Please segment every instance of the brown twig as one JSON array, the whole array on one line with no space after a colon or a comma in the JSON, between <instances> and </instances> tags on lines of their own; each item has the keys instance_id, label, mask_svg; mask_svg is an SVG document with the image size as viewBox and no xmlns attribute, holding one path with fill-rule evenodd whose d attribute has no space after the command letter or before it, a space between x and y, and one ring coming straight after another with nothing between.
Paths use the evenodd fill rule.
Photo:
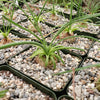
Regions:
<instances>
[{"instance_id":1,"label":"brown twig","mask_svg":"<svg viewBox=\"0 0 100 100\"><path fill-rule=\"evenodd\" d=\"M73 82L72 80L73 86L73 92L74 100L76 100L75 87L75 68L71 69L73 70Z\"/></svg>"}]
</instances>

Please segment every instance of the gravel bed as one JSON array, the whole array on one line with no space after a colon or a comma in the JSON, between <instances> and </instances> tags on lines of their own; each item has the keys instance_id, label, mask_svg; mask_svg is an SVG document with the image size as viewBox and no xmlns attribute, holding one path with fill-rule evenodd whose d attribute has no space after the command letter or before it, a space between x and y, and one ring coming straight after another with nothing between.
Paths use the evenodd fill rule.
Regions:
<instances>
[{"instance_id":1,"label":"gravel bed","mask_svg":"<svg viewBox=\"0 0 100 100\"><path fill-rule=\"evenodd\" d=\"M90 39L78 37L79 38L75 38L75 41L71 42L69 40L67 41L63 41L58 44L61 45L62 45L66 47L74 47L84 49L86 51L75 50L74 49L69 51L72 51L78 54L82 55L86 54L87 50L90 48L92 41ZM51 42L51 41L53 37L52 35L50 38L49 36L46 40L49 42ZM57 39L53 42L57 42L58 39Z\"/></svg>"},{"instance_id":2,"label":"gravel bed","mask_svg":"<svg viewBox=\"0 0 100 100\"><path fill-rule=\"evenodd\" d=\"M14 46L13 48L13 46L9 48L3 49L0 50L0 64L1 64L10 57L18 53L23 50L30 45L20 45L18 46ZM24 41L22 40L17 38L20 38L10 33L9 36L9 37L13 42ZM29 41L30 41L30 40L29 39Z\"/></svg>"},{"instance_id":3,"label":"gravel bed","mask_svg":"<svg viewBox=\"0 0 100 100\"><path fill-rule=\"evenodd\" d=\"M39 23L40 28L41 26L41 31L44 36L45 36L50 33L53 32L54 28L50 27L49 26L44 24L45 23ZM22 33L23 34L24 34L31 38L35 38L33 35L28 32L17 27L16 30ZM21 24L20 25L26 28L28 28L29 25L31 25L29 21L25 22L21 22ZM38 32L33 32L37 35L40 36L40 33Z\"/></svg>"},{"instance_id":4,"label":"gravel bed","mask_svg":"<svg viewBox=\"0 0 100 100\"><path fill-rule=\"evenodd\" d=\"M35 79L40 82L53 89L54 90L61 90L63 87L64 89L64 87L68 81L69 78L70 80L71 74L72 73L67 73L63 75L59 75L59 76L57 75L53 76L53 74L67 70L69 70L73 68L74 67L76 68L78 65L80 61L80 59L76 57L72 56L69 54L65 55L62 53L61 52L61 56L65 63L65 65L61 64L63 63L58 62L56 66L56 69L54 70L47 68L45 68L41 66L38 65L40 64L36 64L34 60L29 59L29 57L35 49L34 48L30 48L29 50L23 53L18 56L15 56L17 57L11 59L11 61L9 61L9 64L15 68L19 70L25 74L26 74L34 79Z\"/></svg>"},{"instance_id":5,"label":"gravel bed","mask_svg":"<svg viewBox=\"0 0 100 100\"><path fill-rule=\"evenodd\" d=\"M2 84L0 88L0 92L2 90L8 90L8 92L7 92L5 97L1 99L0 100L53 100L53 98L52 98L47 95L43 93L39 90L38 90L30 84L28 84L21 79L20 79L16 76L14 76L11 72L7 71L0 71L0 81Z\"/></svg>"},{"instance_id":6,"label":"gravel bed","mask_svg":"<svg viewBox=\"0 0 100 100\"><path fill-rule=\"evenodd\" d=\"M87 25L86 28L81 28L81 26L79 30L82 31L88 32L94 34L98 34L98 33L100 30L100 26L95 24L86 22Z\"/></svg>"},{"instance_id":7,"label":"gravel bed","mask_svg":"<svg viewBox=\"0 0 100 100\"><path fill-rule=\"evenodd\" d=\"M90 50L88 56L91 57L96 58L94 59L100 60L100 43L99 42L95 42L93 46Z\"/></svg>"},{"instance_id":8,"label":"gravel bed","mask_svg":"<svg viewBox=\"0 0 100 100\"><path fill-rule=\"evenodd\" d=\"M86 38L75 38L75 42L72 43L68 42L62 42L61 45L68 47L73 47L80 48L85 50L85 52L78 50L69 50L72 51L78 54L82 55L86 54L88 49L89 49L92 42L92 41Z\"/></svg>"},{"instance_id":9,"label":"gravel bed","mask_svg":"<svg viewBox=\"0 0 100 100\"><path fill-rule=\"evenodd\" d=\"M22 20L25 20L27 17L22 14L24 14L19 8L18 10L14 12L14 14L13 18L14 16L13 21L17 23L20 22L19 24L24 27L29 29L29 25L31 25L32 26L32 25L29 20L27 21L22 22L24 21ZM53 28L48 26L49 25L45 25L44 23L39 22L39 26L41 27L41 33L42 31L43 35L46 35L53 31ZM12 24L12 26L14 29L14 30L18 31L23 34L31 38L35 38L33 35L26 31L22 29L21 29L18 27ZM36 32L33 33L37 34L39 37L40 35L40 33L36 31ZM30 17L30 13L26 13L29 15ZM25 7L24 10L26 10ZM32 29L34 27L30 28ZM35 12L34 11L34 13L35 13ZM43 17L43 19L44 19L44 18ZM1 20L2 20L2 19L1 18ZM31 30L31 31L32 31L33 30Z\"/></svg>"},{"instance_id":10,"label":"gravel bed","mask_svg":"<svg viewBox=\"0 0 100 100\"><path fill-rule=\"evenodd\" d=\"M72 73L66 73L62 75L56 75L54 76L55 73L57 73L68 70L72 69L74 66L74 68L78 67L78 65L80 61L81 60L76 57L69 55L71 54L64 55L61 51L61 56L65 63L65 65L64 65L60 62L57 63L56 68L55 70L49 69L50 68L45 68L36 63L34 59L30 59L29 57L36 48L34 47L13 58L9 61L9 64L20 71L36 80L52 89L56 91L63 89L66 84L71 77L72 75ZM11 97L11 100L51 100L53 99L36 89L30 84L25 83L24 81L18 78L8 71L0 71L0 82L4 83L3 84L1 88L0 86L0 89L7 89L10 91L6 93L7 98ZM99 93L97 89L94 89L95 85L95 82L98 76L100 76L100 68L90 68L87 70L80 71L79 70L78 75L75 76L75 87L76 99L79 100L99 100L100 98L100 91ZM92 43L92 41L86 38L75 38L75 41L73 42L64 41L58 44L68 47L75 47L83 49L85 49L85 52L82 52L78 50L69 50L79 54L84 55L87 51ZM17 46L1 50L0 51L0 64L5 60L12 56L21 51L29 45L19 45L21 46ZM56 26L60 26L63 24L64 24L69 21L68 19L63 16L57 14L57 20L55 20L51 19L51 13L49 12L45 13L45 11L42 15L46 22L53 24ZM100 60L100 52L99 47L100 49L100 43L96 42L95 43L91 49L90 50L88 56ZM96 34L100 31L100 27L92 23L88 23L87 26L87 28L80 28L80 31L90 32L91 33ZM18 10L14 12L13 21L15 21L17 23L27 18L24 16L22 11L18 9ZM43 35L46 35L54 30L54 29L42 23L38 23L42 26L43 30L42 31ZM25 31L13 25L12 25L15 29L16 30L32 38L34 38L34 36L28 32ZM64 12L70 14L70 10L65 11L65 8L61 8L60 6L56 5L55 4L55 9L61 12ZM98 63L91 59L87 59L84 63L84 65L82 66ZM20 38L16 36L15 36L10 33L9 36L13 41L24 41L16 38ZM25 27L26 29L30 25L29 21L25 21L27 22L21 22L20 25ZM69 90L68 95L72 96L73 90L72 84L70 87L69 85ZM2 14L4 13L0 12L0 25L2 25ZM52 9L52 5L47 3L46 8L51 9ZM49 36L46 40L49 42L51 42L52 37L53 38L52 34L50 38ZM42 7L43 6L41 1L37 4L37 6ZM33 11L37 14L40 12L37 10ZM39 32L35 32L35 34L39 35L40 37ZM58 41L59 40L55 40L54 42ZM22 8L26 10L28 9L24 8ZM73 14L77 13L75 12L75 10ZM26 14L30 15L29 13ZM27 40L30 41L32 40ZM1 40L1 36L0 38Z\"/></svg>"},{"instance_id":11,"label":"gravel bed","mask_svg":"<svg viewBox=\"0 0 100 100\"><path fill-rule=\"evenodd\" d=\"M43 13L42 16L44 16L45 21L56 26L60 26L68 22L68 19L63 16L56 14L57 20L52 19L55 17L51 17L52 15L52 13L48 12L47 13Z\"/></svg>"},{"instance_id":12,"label":"gravel bed","mask_svg":"<svg viewBox=\"0 0 100 100\"><path fill-rule=\"evenodd\" d=\"M13 21L17 23L27 18L25 17L27 16L24 16L22 11L19 9L15 11L14 10L14 14L12 20L13 18ZM4 15L3 12L4 11L0 12L0 22L1 26L3 23L2 19L2 15ZM6 14L5 16L7 17ZM5 22L6 23L6 19ZM7 25L8 24L6 24L6 25Z\"/></svg>"},{"instance_id":13,"label":"gravel bed","mask_svg":"<svg viewBox=\"0 0 100 100\"><path fill-rule=\"evenodd\" d=\"M14 10L13 21L17 23L26 19L28 17L24 16L24 13L19 9L15 11Z\"/></svg>"},{"instance_id":14,"label":"gravel bed","mask_svg":"<svg viewBox=\"0 0 100 100\"><path fill-rule=\"evenodd\" d=\"M97 89L95 89L95 83L97 79L97 76L99 79L100 73L100 68L92 67L93 68L86 69L78 72L78 75L75 76L75 86L76 100L100 100L100 91L99 93ZM83 67L89 65L93 64L100 63L100 62L96 62L91 59L88 59L84 62ZM69 86L69 90L68 94L69 96L73 96L73 91L72 93L73 89L73 86L71 86L73 85Z\"/></svg>"},{"instance_id":15,"label":"gravel bed","mask_svg":"<svg viewBox=\"0 0 100 100\"><path fill-rule=\"evenodd\" d=\"M61 12L65 13L70 14L70 9L68 7L68 9L60 6L56 4L55 6L55 10ZM50 9L54 8L53 7L53 5L49 3L48 2L45 6L45 8ZM34 4L35 6L40 7L42 8L43 6L43 2L40 1L36 4ZM73 9L73 15L77 14L76 13L75 9L74 11Z\"/></svg>"}]
</instances>

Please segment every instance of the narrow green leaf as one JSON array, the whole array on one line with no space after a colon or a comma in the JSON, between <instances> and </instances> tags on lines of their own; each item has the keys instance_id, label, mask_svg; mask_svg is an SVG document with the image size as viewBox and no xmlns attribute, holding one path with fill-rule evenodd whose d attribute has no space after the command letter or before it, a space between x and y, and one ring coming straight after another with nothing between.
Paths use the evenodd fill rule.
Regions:
<instances>
[{"instance_id":1,"label":"narrow green leaf","mask_svg":"<svg viewBox=\"0 0 100 100\"><path fill-rule=\"evenodd\" d=\"M4 97L7 91L8 93L8 90L7 90L2 90L4 91L0 91L0 98Z\"/></svg>"},{"instance_id":2,"label":"narrow green leaf","mask_svg":"<svg viewBox=\"0 0 100 100\"><path fill-rule=\"evenodd\" d=\"M45 67L46 65L47 67L49 60L49 55L46 55Z\"/></svg>"},{"instance_id":3,"label":"narrow green leaf","mask_svg":"<svg viewBox=\"0 0 100 100\"><path fill-rule=\"evenodd\" d=\"M89 68L96 67L100 67L100 63L96 64L86 66L79 68L75 69L75 71L78 71L83 70ZM72 72L72 70L66 70L68 71L64 71L59 73L53 74L56 75L60 75L66 73Z\"/></svg>"},{"instance_id":4,"label":"narrow green leaf","mask_svg":"<svg viewBox=\"0 0 100 100\"><path fill-rule=\"evenodd\" d=\"M24 41L20 42L14 42L0 46L0 49L3 49L8 48L12 46L20 45L27 44L32 44L36 46L38 46L44 49L43 45L37 42L29 41Z\"/></svg>"},{"instance_id":5,"label":"narrow green leaf","mask_svg":"<svg viewBox=\"0 0 100 100\"><path fill-rule=\"evenodd\" d=\"M23 26L20 25L9 19L5 16L3 15L4 18L8 21L20 28L32 34L42 43L42 40L34 33L28 29L23 27Z\"/></svg>"},{"instance_id":6,"label":"narrow green leaf","mask_svg":"<svg viewBox=\"0 0 100 100\"><path fill-rule=\"evenodd\" d=\"M39 49L39 50L34 51L32 55L29 57L32 58L38 55L43 54L44 54L44 51Z\"/></svg>"},{"instance_id":7,"label":"narrow green leaf","mask_svg":"<svg viewBox=\"0 0 100 100\"><path fill-rule=\"evenodd\" d=\"M73 38L78 37L91 39L95 41L100 42L99 40L90 36L76 35L78 36L69 36L63 39L61 39L55 43L54 42L53 46L58 44L59 43L64 40Z\"/></svg>"},{"instance_id":8,"label":"narrow green leaf","mask_svg":"<svg viewBox=\"0 0 100 100\"><path fill-rule=\"evenodd\" d=\"M59 50L65 49L69 50L70 49L74 49L82 51L86 51L83 49L72 47L67 47L61 46L63 47L55 48L51 51L49 52L53 52Z\"/></svg>"},{"instance_id":9,"label":"narrow green leaf","mask_svg":"<svg viewBox=\"0 0 100 100\"><path fill-rule=\"evenodd\" d=\"M56 69L56 64L54 59L51 55L50 58L53 63L54 69Z\"/></svg>"},{"instance_id":10,"label":"narrow green leaf","mask_svg":"<svg viewBox=\"0 0 100 100\"><path fill-rule=\"evenodd\" d=\"M80 21L94 17L100 16L100 13L94 13L96 14L83 15L83 16L72 19L70 22L68 22L61 27L58 31L53 38L51 42L51 46L53 42L58 35L67 27L71 25L76 22L80 22Z\"/></svg>"},{"instance_id":11,"label":"narrow green leaf","mask_svg":"<svg viewBox=\"0 0 100 100\"><path fill-rule=\"evenodd\" d=\"M61 57L54 53L52 53L52 56L54 56L58 59L64 64L64 62Z\"/></svg>"}]
</instances>

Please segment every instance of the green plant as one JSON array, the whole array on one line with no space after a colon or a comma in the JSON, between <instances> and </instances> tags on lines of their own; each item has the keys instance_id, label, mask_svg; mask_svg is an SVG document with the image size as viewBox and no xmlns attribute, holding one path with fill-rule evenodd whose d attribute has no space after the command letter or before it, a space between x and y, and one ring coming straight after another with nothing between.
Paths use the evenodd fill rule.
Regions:
<instances>
[{"instance_id":1,"label":"green plant","mask_svg":"<svg viewBox=\"0 0 100 100\"><path fill-rule=\"evenodd\" d=\"M100 78L98 78L97 82L95 82L96 87L95 87L100 93Z\"/></svg>"},{"instance_id":2,"label":"green plant","mask_svg":"<svg viewBox=\"0 0 100 100\"><path fill-rule=\"evenodd\" d=\"M31 44L38 47L38 49L34 52L33 53L31 57L31 58L36 56L39 55L43 60L44 56L46 58L45 62L45 66L47 66L49 61L51 60L53 62L54 68L55 70L56 66L55 59L56 58L62 61L63 65L64 63L64 62L60 56L59 54L59 50L64 49L77 49L83 51L85 50L77 48L71 47L66 47L58 45L58 46L47 45L47 43L41 43L43 44L36 42L29 41L25 41L23 42L15 42L8 44L0 46L0 49L3 49L13 46L27 44ZM56 52L58 53L55 53Z\"/></svg>"},{"instance_id":3,"label":"green plant","mask_svg":"<svg viewBox=\"0 0 100 100\"><path fill-rule=\"evenodd\" d=\"M79 71L90 68L95 67L99 68L100 67L100 63L98 63L96 64L90 65L78 68L75 69L76 72ZM67 70L69 71L64 71L59 73L53 74L56 75L61 75L61 74L73 72L73 70Z\"/></svg>"},{"instance_id":4,"label":"green plant","mask_svg":"<svg viewBox=\"0 0 100 100\"><path fill-rule=\"evenodd\" d=\"M0 6L3 8L0 8L0 10L2 10L3 11L3 15L5 15L7 17L12 20L13 19L13 14L14 14L14 8L12 8L12 5L13 5L13 1L8 1L8 0L0 0L1 3L0 3ZM5 44L6 42L10 42L10 39L8 38L8 36L12 28L11 28L11 23L7 22L3 19L3 17L2 17L2 22L3 22L2 29L0 29L0 37L2 37L3 38L3 44ZM2 2L6 2L6 4ZM11 8L12 8L12 9Z\"/></svg>"},{"instance_id":5,"label":"green plant","mask_svg":"<svg viewBox=\"0 0 100 100\"><path fill-rule=\"evenodd\" d=\"M0 4L1 8L0 6L0 10L2 10L4 15L11 17L12 17L12 13L14 12L13 9L14 11L13 7L14 1L3 0L0 0L1 3ZM5 1L6 3L7 4L2 3Z\"/></svg>"},{"instance_id":6,"label":"green plant","mask_svg":"<svg viewBox=\"0 0 100 100\"><path fill-rule=\"evenodd\" d=\"M67 27L66 27L62 33L62 35L61 33L58 37L60 38L61 37L62 38L64 38L68 36L73 36L75 34L73 32L76 30L80 30L80 27L86 28L87 26L87 25L86 21L80 21L82 22L77 23L79 22L74 23L71 25ZM59 36L60 36L60 37L59 37Z\"/></svg>"},{"instance_id":7,"label":"green plant","mask_svg":"<svg viewBox=\"0 0 100 100\"><path fill-rule=\"evenodd\" d=\"M57 12L55 8L55 4L55 0L52 0L53 4L52 5L52 10L50 11L54 17L57 13ZM56 0L57 3L58 0Z\"/></svg>"},{"instance_id":8,"label":"green plant","mask_svg":"<svg viewBox=\"0 0 100 100\"><path fill-rule=\"evenodd\" d=\"M53 3L59 4L64 3L69 0L48 0L48 2Z\"/></svg>"},{"instance_id":9,"label":"green plant","mask_svg":"<svg viewBox=\"0 0 100 100\"><path fill-rule=\"evenodd\" d=\"M32 17L33 16L29 16L29 20L30 18L31 20L34 24L34 25L31 23L30 24L28 27L28 29L34 32L37 32L37 29L34 27L36 25ZM38 16L35 16L34 18L37 22L37 23L39 27L41 31L42 29L42 25L41 27L40 22L44 22L44 20L45 20L43 16L41 15L38 20Z\"/></svg>"},{"instance_id":10,"label":"green plant","mask_svg":"<svg viewBox=\"0 0 100 100\"><path fill-rule=\"evenodd\" d=\"M9 33L11 30L11 28L4 27L3 26L4 30L3 32L0 28L0 35L2 35L4 39L5 38L7 40Z\"/></svg>"},{"instance_id":11,"label":"green plant","mask_svg":"<svg viewBox=\"0 0 100 100\"><path fill-rule=\"evenodd\" d=\"M59 37L64 38L68 36L73 36L75 34L73 33L75 30L79 30L80 27L85 27L86 25L85 26L85 21L83 19L82 21L78 23L79 22L74 22L71 24L67 26L69 27L66 27L62 33L63 34L61 34L57 37L59 38L61 38ZM73 19L72 18L72 13L73 7L76 3L78 11L77 13L77 17L80 17L80 12L81 4L82 0L79 0L79 2L76 0L71 0L70 5L71 6L70 11L70 21L71 23ZM82 24L80 23L84 23L84 25ZM74 2L73 3L73 1L74 1Z\"/></svg>"},{"instance_id":12,"label":"green plant","mask_svg":"<svg viewBox=\"0 0 100 100\"><path fill-rule=\"evenodd\" d=\"M83 51L84 51L83 49L71 47L65 47L60 45L56 45L63 40L65 39L62 39L58 41L59 42L54 43L55 38L67 27L72 24L76 22L84 20L88 18L94 17L100 15L100 14L95 14L90 16L86 15L88 16L79 17L75 19L73 19L69 22L63 25L54 36L50 44L48 44L43 36L43 34L42 34L40 29L39 28L36 20L35 19L34 21L36 25L37 26L35 26L38 31L39 31L41 38L31 31L29 29L25 28L22 26L9 19L5 16L3 16L6 20L20 28L30 33L36 37L38 41L39 42L35 41L36 42L31 41L15 42L0 46L0 49L4 49L12 46L19 45L27 44L31 44L37 47L37 50L34 52L33 53L31 57L34 57L38 55L42 57L43 59L45 56L46 61L45 59L45 66L48 66L48 62L51 61L52 61L54 68L55 69L56 67L55 58L59 59L63 64L64 62L60 56L59 51L59 50L64 49L77 49ZM34 20L34 18L33 14L32 12L29 7L28 7L31 14ZM91 37L87 37L87 38L91 38L95 40L95 39ZM34 23L30 20L32 19L28 19L31 21L34 26ZM70 38L74 38L72 37L67 37ZM48 0L44 1L46 2ZM26 15L28 16L27 13Z\"/></svg>"},{"instance_id":13,"label":"green plant","mask_svg":"<svg viewBox=\"0 0 100 100\"><path fill-rule=\"evenodd\" d=\"M81 16L84 15L84 14L82 10L83 6L82 8L82 0L73 0L74 2L73 1L73 6L76 8L77 12L77 16Z\"/></svg>"},{"instance_id":14,"label":"green plant","mask_svg":"<svg viewBox=\"0 0 100 100\"><path fill-rule=\"evenodd\" d=\"M9 9L6 7L5 6L3 2L6 0L0 0L0 10L2 10L4 14L7 14L5 15L9 14ZM7 0L6 1L7 3Z\"/></svg>"},{"instance_id":15,"label":"green plant","mask_svg":"<svg viewBox=\"0 0 100 100\"><path fill-rule=\"evenodd\" d=\"M7 91L8 93L8 90L4 90L0 91L0 98L3 98L5 95ZM1 88L2 84L0 81L0 86Z\"/></svg>"},{"instance_id":16,"label":"green plant","mask_svg":"<svg viewBox=\"0 0 100 100\"><path fill-rule=\"evenodd\" d=\"M2 84L0 81L0 86L1 88Z\"/></svg>"},{"instance_id":17,"label":"green plant","mask_svg":"<svg viewBox=\"0 0 100 100\"><path fill-rule=\"evenodd\" d=\"M49 12L52 14L49 16L51 18L49 19L56 20L58 19L57 12L58 12L55 8L56 3L55 2L57 1L53 0L49 2L52 2L52 6L51 10L47 10L46 13Z\"/></svg>"},{"instance_id":18,"label":"green plant","mask_svg":"<svg viewBox=\"0 0 100 100\"><path fill-rule=\"evenodd\" d=\"M99 12L100 12L100 2L99 1L89 0L90 1L85 1L86 6L84 10L88 13L93 14ZM88 2L88 3L87 4L87 2Z\"/></svg>"},{"instance_id":19,"label":"green plant","mask_svg":"<svg viewBox=\"0 0 100 100\"><path fill-rule=\"evenodd\" d=\"M69 0L48 0L48 2L52 3L53 7L52 8L52 12L54 12L55 11L56 14L57 10L56 12L54 9L54 5L57 5L64 6L67 10L71 4Z\"/></svg>"},{"instance_id":20,"label":"green plant","mask_svg":"<svg viewBox=\"0 0 100 100\"><path fill-rule=\"evenodd\" d=\"M1 30L0 28L0 37L2 37L1 43L4 44L11 42L11 41L8 36L11 30L12 30L11 25L11 23L6 26L5 25L4 26L5 22L3 18L3 25Z\"/></svg>"},{"instance_id":21,"label":"green plant","mask_svg":"<svg viewBox=\"0 0 100 100\"><path fill-rule=\"evenodd\" d=\"M71 2L66 2L68 3L64 3L64 6L67 10L71 4Z\"/></svg>"},{"instance_id":22,"label":"green plant","mask_svg":"<svg viewBox=\"0 0 100 100\"><path fill-rule=\"evenodd\" d=\"M0 98L3 98L5 95L7 91L8 93L8 90L2 90L4 91L0 91Z\"/></svg>"},{"instance_id":23,"label":"green plant","mask_svg":"<svg viewBox=\"0 0 100 100\"><path fill-rule=\"evenodd\" d=\"M7 7L3 6L2 5L2 9L1 7L0 10L2 10L5 15L8 15L10 11Z\"/></svg>"},{"instance_id":24,"label":"green plant","mask_svg":"<svg viewBox=\"0 0 100 100\"><path fill-rule=\"evenodd\" d=\"M32 10L31 12L31 9L25 0L23 0L24 4L27 6L28 10L28 11L31 15L30 16L26 14L28 13L19 6L17 7L21 10L22 10L25 15L29 20L32 25L29 26L32 26L33 25L36 30L42 34L41 31L40 27L39 26L39 22L44 21L44 19L41 15L47 2L47 0L45 0L45 2L39 14L35 14Z\"/></svg>"},{"instance_id":25,"label":"green plant","mask_svg":"<svg viewBox=\"0 0 100 100\"><path fill-rule=\"evenodd\" d=\"M58 18L57 14L58 12L55 8L55 3L53 3L52 6L51 10L47 10L46 12L50 12L51 13L49 17L49 18L53 20L57 20ZM55 0L53 0L53 1L54 1Z\"/></svg>"}]
</instances>

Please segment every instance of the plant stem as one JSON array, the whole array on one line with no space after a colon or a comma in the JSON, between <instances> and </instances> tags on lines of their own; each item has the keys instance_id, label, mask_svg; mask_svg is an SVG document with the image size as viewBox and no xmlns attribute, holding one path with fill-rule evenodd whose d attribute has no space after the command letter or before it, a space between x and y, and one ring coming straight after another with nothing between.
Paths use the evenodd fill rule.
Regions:
<instances>
[{"instance_id":1,"label":"plant stem","mask_svg":"<svg viewBox=\"0 0 100 100\"><path fill-rule=\"evenodd\" d=\"M73 92L74 100L76 100L75 89L75 68L71 69L73 70L73 83L72 81L73 85Z\"/></svg>"},{"instance_id":2,"label":"plant stem","mask_svg":"<svg viewBox=\"0 0 100 100\"><path fill-rule=\"evenodd\" d=\"M45 0L45 2L38 16L38 20L43 11L46 4L48 0Z\"/></svg>"},{"instance_id":3,"label":"plant stem","mask_svg":"<svg viewBox=\"0 0 100 100\"><path fill-rule=\"evenodd\" d=\"M55 15L55 11L54 0L53 1L53 5L52 14Z\"/></svg>"}]
</instances>

